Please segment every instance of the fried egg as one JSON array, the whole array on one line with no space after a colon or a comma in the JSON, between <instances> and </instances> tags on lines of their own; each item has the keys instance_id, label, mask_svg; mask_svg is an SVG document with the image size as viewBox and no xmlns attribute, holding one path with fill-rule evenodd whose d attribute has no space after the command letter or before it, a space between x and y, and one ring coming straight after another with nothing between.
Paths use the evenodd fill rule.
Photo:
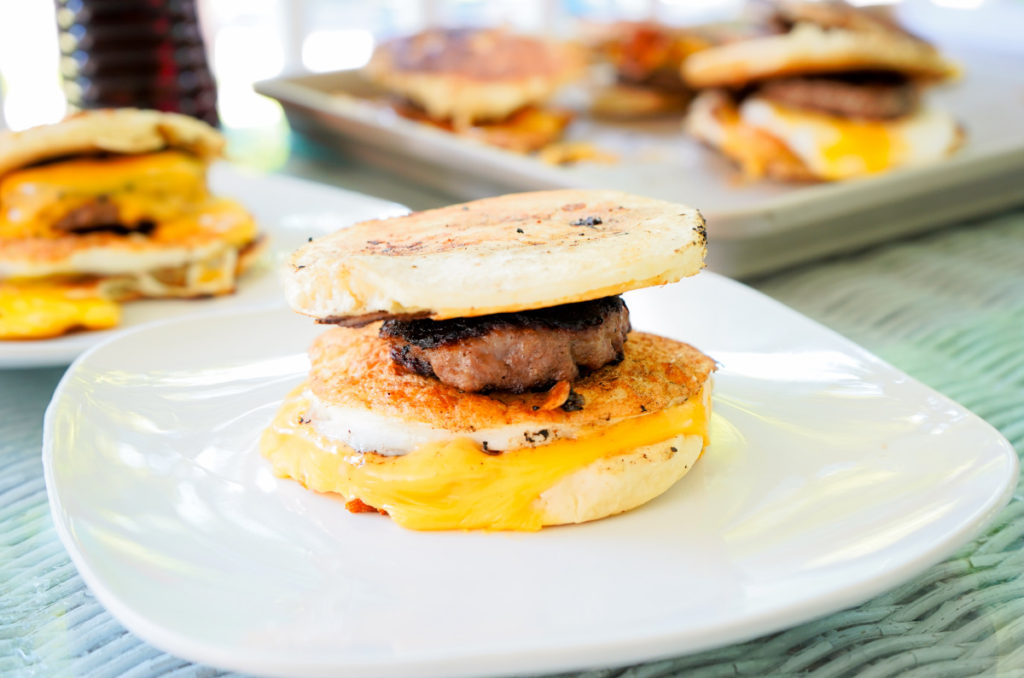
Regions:
<instances>
[{"instance_id":1,"label":"fried egg","mask_svg":"<svg viewBox=\"0 0 1024 678\"><path fill-rule=\"evenodd\" d=\"M92 330L108 329L117 325L120 319L120 306L101 295L95 287L69 284L26 282L2 282L0 286L0 339L7 340L39 339L58 336L75 329Z\"/></svg>"},{"instance_id":2,"label":"fried egg","mask_svg":"<svg viewBox=\"0 0 1024 678\"><path fill-rule=\"evenodd\" d=\"M420 422L408 421L375 413L370 410L334 405L322 400L308 390L304 395L310 403L306 416L317 433L327 439L343 443L357 452L375 452L382 455L395 456L407 454L425 445L453 439L451 431ZM486 450L509 451L546 444L562 438L574 438L586 431L581 427L533 423L480 429L465 433L462 436Z\"/></svg>"},{"instance_id":3,"label":"fried egg","mask_svg":"<svg viewBox=\"0 0 1024 678\"><path fill-rule=\"evenodd\" d=\"M894 168L922 165L937 161L955 149L961 138L959 126L951 115L937 110L923 109L911 115L891 120L856 120L823 113L793 109L755 97L750 97L739 105L739 115L742 122L769 134L783 143L817 177L827 180L838 180L873 174Z\"/></svg>"}]
</instances>

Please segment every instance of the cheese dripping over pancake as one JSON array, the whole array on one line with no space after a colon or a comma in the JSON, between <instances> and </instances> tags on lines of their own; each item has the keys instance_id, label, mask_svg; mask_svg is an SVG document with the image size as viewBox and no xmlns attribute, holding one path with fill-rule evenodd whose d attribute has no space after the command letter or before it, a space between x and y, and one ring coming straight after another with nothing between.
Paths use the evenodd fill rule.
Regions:
<instances>
[{"instance_id":1,"label":"cheese dripping over pancake","mask_svg":"<svg viewBox=\"0 0 1024 678\"><path fill-rule=\"evenodd\" d=\"M17 340L47 338L62 335L73 329L94 330L106 329L117 325L120 319L120 306L105 298L96 291L67 284L27 283L0 282L0 340Z\"/></svg>"},{"instance_id":2,"label":"cheese dripping over pancake","mask_svg":"<svg viewBox=\"0 0 1024 678\"><path fill-rule=\"evenodd\" d=\"M311 426L307 414L312 404L303 385L290 394L270 427L262 434L261 452L271 463L276 476L293 478L311 490L336 493L386 511L397 524L417 530L476 529L535 531L544 524L540 496L561 480L595 462L681 436L699 436L706 441L709 407L704 392L696 395L681 405L626 419L591 432L576 439L565 438L543 445L495 454L486 453L477 442L463 435L426 443L399 457L357 452L342 441L328 439Z\"/></svg>"}]
</instances>

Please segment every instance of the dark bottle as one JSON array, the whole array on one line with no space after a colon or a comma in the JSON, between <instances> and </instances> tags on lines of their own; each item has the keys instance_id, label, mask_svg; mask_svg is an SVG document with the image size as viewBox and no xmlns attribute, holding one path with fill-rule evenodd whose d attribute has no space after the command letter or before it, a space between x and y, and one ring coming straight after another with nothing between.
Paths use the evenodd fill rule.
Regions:
<instances>
[{"instance_id":1,"label":"dark bottle","mask_svg":"<svg viewBox=\"0 0 1024 678\"><path fill-rule=\"evenodd\" d=\"M184 113L217 125L216 89L200 32L195 0L57 0L57 18L64 90L72 109L85 109L128 106Z\"/></svg>"}]
</instances>

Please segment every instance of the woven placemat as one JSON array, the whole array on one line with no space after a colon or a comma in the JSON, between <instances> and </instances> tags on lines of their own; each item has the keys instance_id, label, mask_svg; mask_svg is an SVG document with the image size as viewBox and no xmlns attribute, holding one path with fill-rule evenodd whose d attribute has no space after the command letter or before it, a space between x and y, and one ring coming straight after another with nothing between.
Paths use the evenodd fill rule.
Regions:
<instances>
[{"instance_id":1,"label":"woven placemat","mask_svg":"<svg viewBox=\"0 0 1024 678\"><path fill-rule=\"evenodd\" d=\"M967 406L999 429L1021 453L1024 444L1024 213L1015 213L767 278L754 286L856 341L911 375ZM860 606L758 640L675 659L581 674L589 677L742 676L887 677L1024 676L1024 504L1019 487L1013 499L983 536L914 580ZM42 414L61 370L0 371L0 676L175 676L194 678L228 674L170 657L134 637L109 616L85 588L57 538L48 513L39 452Z\"/></svg>"}]
</instances>

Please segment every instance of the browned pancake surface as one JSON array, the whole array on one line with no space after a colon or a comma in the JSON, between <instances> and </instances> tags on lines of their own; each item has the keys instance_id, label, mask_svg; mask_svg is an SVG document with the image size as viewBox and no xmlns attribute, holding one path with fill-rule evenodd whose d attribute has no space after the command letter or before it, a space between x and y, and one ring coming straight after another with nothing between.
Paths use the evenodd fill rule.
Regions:
<instances>
[{"instance_id":1,"label":"browned pancake surface","mask_svg":"<svg viewBox=\"0 0 1024 678\"><path fill-rule=\"evenodd\" d=\"M313 393L323 401L345 408L366 409L378 415L422 423L459 433L520 423L557 425L585 428L600 426L608 421L654 412L680 404L698 393L714 368L714 361L688 344L651 334L633 332L629 334L622 363L606 366L570 384L576 402L583 407L570 412L560 407L549 408L549 392L517 394L503 393L465 393L431 378L405 372L391 361L388 342L378 337L378 324L360 328L334 328L321 335L310 349L311 364L310 383Z\"/></svg>"},{"instance_id":2,"label":"browned pancake surface","mask_svg":"<svg viewBox=\"0 0 1024 678\"><path fill-rule=\"evenodd\" d=\"M374 57L380 68L408 73L425 73L449 75L488 82L535 77L561 78L568 68L575 69L575 59L567 47L528 36L520 35L497 29L458 28L429 30L385 43Z\"/></svg>"}]
</instances>

